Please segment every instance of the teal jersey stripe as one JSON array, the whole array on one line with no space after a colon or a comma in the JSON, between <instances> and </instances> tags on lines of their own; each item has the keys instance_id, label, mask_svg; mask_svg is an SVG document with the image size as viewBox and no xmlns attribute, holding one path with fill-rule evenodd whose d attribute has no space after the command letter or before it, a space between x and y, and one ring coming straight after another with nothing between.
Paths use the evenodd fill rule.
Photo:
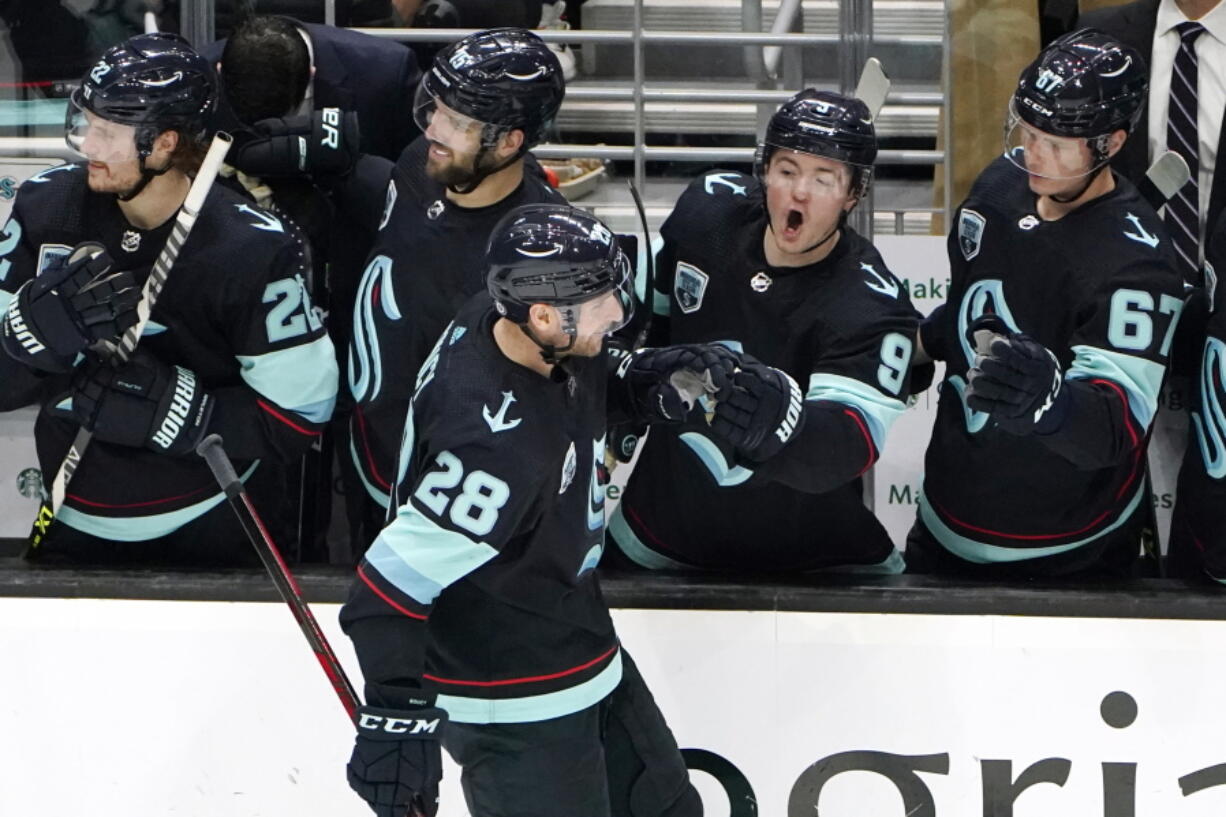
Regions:
<instances>
[{"instance_id":1,"label":"teal jersey stripe","mask_svg":"<svg viewBox=\"0 0 1226 817\"><path fill-rule=\"evenodd\" d=\"M258 355L235 355L241 366L241 375L249 386L279 406L299 414L314 422L325 422L331 415L338 391L339 372L332 344L329 338L325 335L307 344Z\"/></svg>"},{"instance_id":2,"label":"teal jersey stripe","mask_svg":"<svg viewBox=\"0 0 1226 817\"><path fill-rule=\"evenodd\" d=\"M493 699L441 694L437 695L437 705L447 711L450 720L465 723L484 724L536 722L569 715L595 705L609 695L621 681L623 671L620 651L601 672L581 684L565 689L533 696Z\"/></svg>"},{"instance_id":3,"label":"teal jersey stripe","mask_svg":"<svg viewBox=\"0 0 1226 817\"><path fill-rule=\"evenodd\" d=\"M116 518L99 516L82 511L65 504L56 515L56 519L81 532L105 539L128 542L146 541L170 534L214 508L225 499L224 493L219 492L204 500L175 511L144 516L133 516ZM257 459L240 478L245 483L255 471L259 464Z\"/></svg>"},{"instance_id":4,"label":"teal jersey stripe","mask_svg":"<svg viewBox=\"0 0 1226 817\"><path fill-rule=\"evenodd\" d=\"M729 464L723 453L714 442L701 433L695 432L685 432L679 435L679 439L693 451L712 475L719 486L726 487L742 484L753 476L754 471L743 466Z\"/></svg>"},{"instance_id":5,"label":"teal jersey stripe","mask_svg":"<svg viewBox=\"0 0 1226 817\"><path fill-rule=\"evenodd\" d=\"M614 539L614 543L629 559L643 568L655 570L673 570L688 569L692 566L681 563L654 551L642 543L625 520L620 503L613 511L609 520L607 529Z\"/></svg>"},{"instance_id":6,"label":"teal jersey stripe","mask_svg":"<svg viewBox=\"0 0 1226 817\"><path fill-rule=\"evenodd\" d=\"M827 401L842 403L857 410L866 420L877 452L883 451L885 439L890 428L907 407L903 401L885 395L873 387L853 378L827 373L818 372L811 374L805 400L814 402Z\"/></svg>"},{"instance_id":7,"label":"teal jersey stripe","mask_svg":"<svg viewBox=\"0 0 1226 817\"><path fill-rule=\"evenodd\" d=\"M390 495L372 485L365 475L364 464L357 451L354 434L350 432L350 446L351 456L357 473L369 496L386 510L390 505Z\"/></svg>"},{"instance_id":8,"label":"teal jersey stripe","mask_svg":"<svg viewBox=\"0 0 1226 817\"><path fill-rule=\"evenodd\" d=\"M1066 544L1037 548L1006 547L978 542L957 533L947 526L930 506L921 491L918 501L920 518L929 531L946 549L965 560L977 564L988 564L1025 561L1070 551L1094 541L1117 529L1129 519L1146 493L1146 486L1143 480L1141 485L1116 520L1093 535Z\"/></svg>"},{"instance_id":9,"label":"teal jersey stripe","mask_svg":"<svg viewBox=\"0 0 1226 817\"><path fill-rule=\"evenodd\" d=\"M486 543L473 540L462 534L445 529L419 511L410 501L399 507L395 519L379 534L367 555L367 559L387 580L422 604L429 604L441 589L454 583L496 556L498 551ZM424 598L416 594L431 591L434 595Z\"/></svg>"},{"instance_id":10,"label":"teal jersey stripe","mask_svg":"<svg viewBox=\"0 0 1226 817\"><path fill-rule=\"evenodd\" d=\"M1166 369L1164 365L1138 357L1086 345L1076 345L1071 347L1076 356L1066 375L1066 379L1106 379L1124 389L1129 399L1130 408L1139 425L1144 429L1148 428L1156 412L1158 396Z\"/></svg>"}]
</instances>

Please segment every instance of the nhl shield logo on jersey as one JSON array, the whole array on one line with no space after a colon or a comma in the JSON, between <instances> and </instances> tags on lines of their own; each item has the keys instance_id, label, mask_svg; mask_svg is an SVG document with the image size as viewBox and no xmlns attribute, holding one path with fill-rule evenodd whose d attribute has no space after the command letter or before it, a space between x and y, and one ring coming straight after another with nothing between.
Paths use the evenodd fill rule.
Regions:
<instances>
[{"instance_id":1,"label":"nhl shield logo on jersey","mask_svg":"<svg viewBox=\"0 0 1226 817\"><path fill-rule=\"evenodd\" d=\"M753 291L760 293L766 292L773 283L773 279L764 272L760 271L750 279L750 286Z\"/></svg>"},{"instance_id":2,"label":"nhl shield logo on jersey","mask_svg":"<svg viewBox=\"0 0 1226 817\"><path fill-rule=\"evenodd\" d=\"M965 259L970 262L979 252L986 220L982 215L972 210L964 209L960 215L958 230L959 247Z\"/></svg>"},{"instance_id":3,"label":"nhl shield logo on jersey","mask_svg":"<svg viewBox=\"0 0 1226 817\"><path fill-rule=\"evenodd\" d=\"M706 288L709 281L709 276L698 268L683 262L678 262L676 268L674 294L682 312L687 314L695 312L701 307Z\"/></svg>"}]
</instances>

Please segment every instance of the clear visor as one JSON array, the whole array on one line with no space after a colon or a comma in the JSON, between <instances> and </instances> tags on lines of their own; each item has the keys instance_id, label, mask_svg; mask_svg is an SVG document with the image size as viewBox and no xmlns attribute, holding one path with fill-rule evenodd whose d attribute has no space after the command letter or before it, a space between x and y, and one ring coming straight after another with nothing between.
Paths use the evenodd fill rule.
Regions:
<instances>
[{"instance_id":1,"label":"clear visor","mask_svg":"<svg viewBox=\"0 0 1226 817\"><path fill-rule=\"evenodd\" d=\"M418 86L415 96L413 110L414 120L422 132L431 140L452 149L462 149L478 140L486 124L480 121L459 113L446 106L428 91L424 80Z\"/></svg>"},{"instance_id":2,"label":"clear visor","mask_svg":"<svg viewBox=\"0 0 1226 817\"><path fill-rule=\"evenodd\" d=\"M816 197L845 198L849 193L857 193L852 189L853 169L848 163L784 148L774 150L765 171L765 181L770 187L803 196Z\"/></svg>"},{"instance_id":3,"label":"clear visor","mask_svg":"<svg viewBox=\"0 0 1226 817\"><path fill-rule=\"evenodd\" d=\"M65 141L70 148L92 162L111 163L133 161L138 158L135 126L112 122L80 107L75 100L70 99L66 117Z\"/></svg>"},{"instance_id":4,"label":"clear visor","mask_svg":"<svg viewBox=\"0 0 1226 817\"><path fill-rule=\"evenodd\" d=\"M1071 180L1085 177L1099 169L1106 161L1095 162L1088 139L1080 137L1062 137L1043 132L1022 120L1011 103L1006 122L1004 137L1005 156L1015 165L1031 175L1052 180Z\"/></svg>"},{"instance_id":5,"label":"clear visor","mask_svg":"<svg viewBox=\"0 0 1226 817\"><path fill-rule=\"evenodd\" d=\"M619 281L614 289L581 303L559 308L565 325L574 327L573 336L584 337L610 334L623 327L630 321L634 311L633 279L629 272L629 265L623 254L619 261Z\"/></svg>"}]
</instances>

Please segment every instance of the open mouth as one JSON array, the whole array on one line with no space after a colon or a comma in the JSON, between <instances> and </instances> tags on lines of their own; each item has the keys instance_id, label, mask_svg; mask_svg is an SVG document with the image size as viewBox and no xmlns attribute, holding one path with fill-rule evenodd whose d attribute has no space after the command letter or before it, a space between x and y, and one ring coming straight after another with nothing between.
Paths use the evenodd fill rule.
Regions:
<instances>
[{"instance_id":1,"label":"open mouth","mask_svg":"<svg viewBox=\"0 0 1226 817\"><path fill-rule=\"evenodd\" d=\"M429 152L434 155L440 158L450 158L452 154L452 151L440 143L435 141L430 141L429 145L430 147Z\"/></svg>"},{"instance_id":2,"label":"open mouth","mask_svg":"<svg viewBox=\"0 0 1226 817\"><path fill-rule=\"evenodd\" d=\"M797 235L804 222L804 213L794 209L788 211L785 221L784 230L784 235L790 238Z\"/></svg>"}]
</instances>

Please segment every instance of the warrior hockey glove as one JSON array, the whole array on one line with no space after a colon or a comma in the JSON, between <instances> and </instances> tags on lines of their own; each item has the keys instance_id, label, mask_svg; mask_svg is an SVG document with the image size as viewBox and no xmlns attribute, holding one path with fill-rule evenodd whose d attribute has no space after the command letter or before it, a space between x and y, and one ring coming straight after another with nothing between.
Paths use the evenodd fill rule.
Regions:
<instances>
[{"instance_id":1,"label":"warrior hockey glove","mask_svg":"<svg viewBox=\"0 0 1226 817\"><path fill-rule=\"evenodd\" d=\"M251 127L257 135L232 151L230 162L234 167L249 175L264 177L311 175L344 175L352 168L359 155L359 132L356 112L341 112L339 108L324 108L309 115L261 120Z\"/></svg>"},{"instance_id":2,"label":"warrior hockey glove","mask_svg":"<svg viewBox=\"0 0 1226 817\"><path fill-rule=\"evenodd\" d=\"M720 401L730 394L733 373L740 362L739 355L719 344L694 344L654 348L647 348L628 353L610 348L611 356L623 355L617 369L617 376L625 383L636 420L647 423L679 423L684 421L703 397Z\"/></svg>"},{"instance_id":3,"label":"warrior hockey glove","mask_svg":"<svg viewBox=\"0 0 1226 817\"><path fill-rule=\"evenodd\" d=\"M147 352L138 348L127 362L117 368L92 360L82 365L73 379L70 400L62 400L55 404L52 413L73 420L91 431L98 440L133 447L146 447L156 452L179 456L192 453L206 432L213 405L213 397L206 392L194 373L181 367L164 364Z\"/></svg>"},{"instance_id":4,"label":"warrior hockey glove","mask_svg":"<svg viewBox=\"0 0 1226 817\"><path fill-rule=\"evenodd\" d=\"M114 340L137 321L136 308L142 294L130 271L111 273L112 262L103 245L91 242L78 245L67 257L59 259L37 277L27 282L17 290L4 318L0 341L9 355L26 365L43 371L61 373L70 371L78 354L98 340Z\"/></svg>"},{"instance_id":5,"label":"warrior hockey glove","mask_svg":"<svg viewBox=\"0 0 1226 817\"><path fill-rule=\"evenodd\" d=\"M448 718L445 711L433 706L433 696L423 695L418 701L420 708L388 709L363 706L357 710L357 732L354 749L347 767L347 776L351 788L366 801L378 817L402 817L420 814L433 817L438 809L438 792L442 774L440 737Z\"/></svg>"},{"instance_id":6,"label":"warrior hockey glove","mask_svg":"<svg viewBox=\"0 0 1226 817\"><path fill-rule=\"evenodd\" d=\"M804 420L804 401L799 386L786 372L766 365L747 355L743 355L740 368L733 377L733 388L729 396L718 403L711 424L712 431L733 446L738 454L753 462L762 462L774 455L798 434Z\"/></svg>"},{"instance_id":7,"label":"warrior hockey glove","mask_svg":"<svg viewBox=\"0 0 1226 817\"><path fill-rule=\"evenodd\" d=\"M1067 394L1062 391L1063 371L1054 353L1025 334L997 335L987 341L985 353L976 357L976 366L968 372L967 404L970 408L988 413L1002 430L1019 435L1033 433L1050 433L1059 427L1067 404Z\"/></svg>"}]
</instances>

